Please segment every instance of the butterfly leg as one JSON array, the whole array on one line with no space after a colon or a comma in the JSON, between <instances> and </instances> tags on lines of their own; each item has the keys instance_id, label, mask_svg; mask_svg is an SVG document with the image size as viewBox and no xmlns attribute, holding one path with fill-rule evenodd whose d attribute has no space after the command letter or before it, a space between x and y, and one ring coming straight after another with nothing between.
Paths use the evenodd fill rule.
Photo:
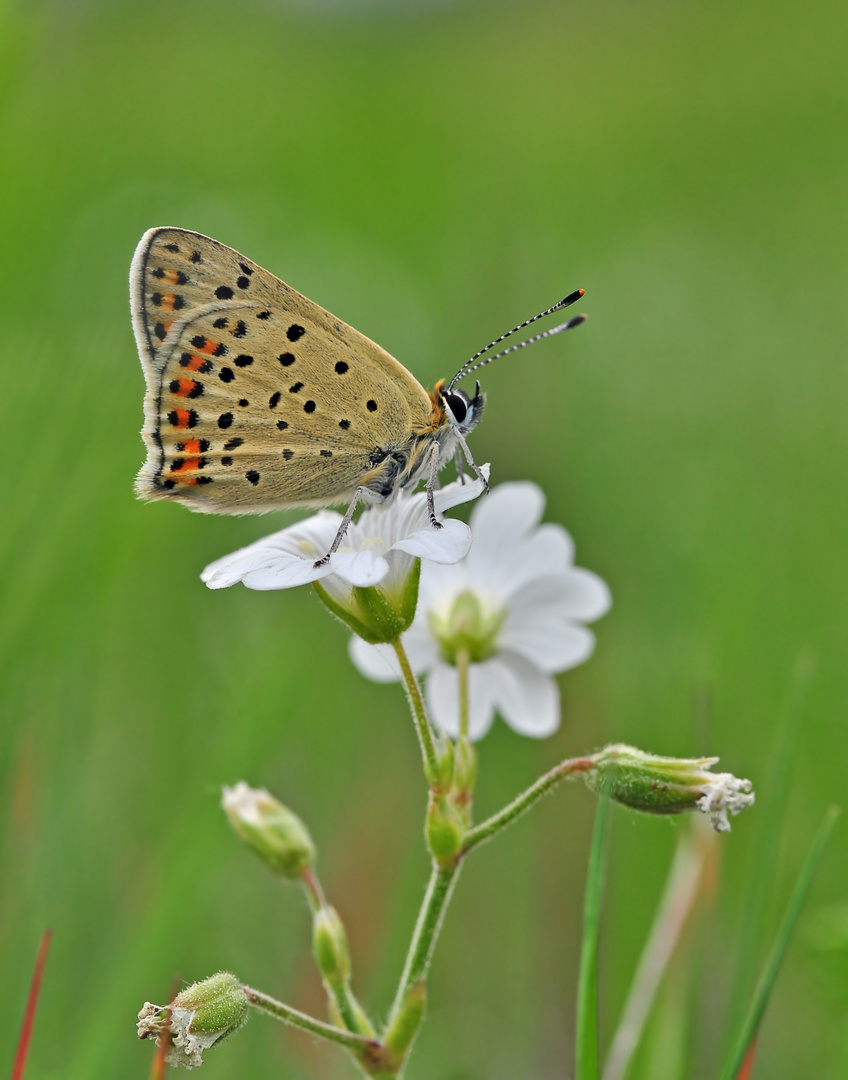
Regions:
<instances>
[{"instance_id":1,"label":"butterfly leg","mask_svg":"<svg viewBox=\"0 0 848 1080\"><path fill-rule=\"evenodd\" d=\"M464 470L462 453L459 446L457 445L454 456L455 467L459 483L464 485L466 480Z\"/></svg>"},{"instance_id":2,"label":"butterfly leg","mask_svg":"<svg viewBox=\"0 0 848 1080\"><path fill-rule=\"evenodd\" d=\"M455 429L453 433L461 448L467 462L477 478L483 482L485 491L488 493L489 489L488 481L474 460L466 441L461 433Z\"/></svg>"},{"instance_id":3,"label":"butterfly leg","mask_svg":"<svg viewBox=\"0 0 848 1080\"><path fill-rule=\"evenodd\" d=\"M438 520L435 509L434 494L438 487L438 473L440 449L437 442L433 441L430 452L430 461L429 472L426 487L426 491L429 520L431 527L438 529L442 528L442 524Z\"/></svg>"},{"instance_id":4,"label":"butterfly leg","mask_svg":"<svg viewBox=\"0 0 848 1080\"><path fill-rule=\"evenodd\" d=\"M357 505L365 490L364 488L358 487L340 525L336 535L328 552L320 559L313 564L316 569L327 564L330 558L338 549L346 533L351 521Z\"/></svg>"}]
</instances>

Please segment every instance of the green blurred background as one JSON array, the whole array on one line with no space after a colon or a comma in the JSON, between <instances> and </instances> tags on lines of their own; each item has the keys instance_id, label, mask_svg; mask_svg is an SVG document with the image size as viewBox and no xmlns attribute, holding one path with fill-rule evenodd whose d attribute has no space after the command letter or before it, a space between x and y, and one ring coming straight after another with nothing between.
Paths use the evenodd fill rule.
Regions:
<instances>
[{"instance_id":1,"label":"green blurred background","mask_svg":"<svg viewBox=\"0 0 848 1080\"><path fill-rule=\"evenodd\" d=\"M424 796L415 740L399 688L366 684L347 660L345 635L308 593L208 592L197 577L204 564L292 518L226 520L134 501L143 383L130 328L126 272L144 229L169 223L205 232L241 250L384 345L427 385L450 373L486 340L581 285L590 322L577 333L501 362L485 374L490 405L472 447L497 481L532 478L548 493L548 517L574 532L579 561L609 581L615 599L589 664L562 677L562 730L542 744L521 739L500 723L482 745L478 809L489 813L556 760L620 738L664 754L711 753L759 786L759 804L722 839L717 901L691 942L701 967L677 971L632 1077L714 1078L723 1038L722 1007L737 955L740 906L759 833L778 794L766 783L775 730L799 657L817 663L801 721L776 883L764 916L771 929L826 804L844 798L848 737L845 292L848 284L845 4L639 2L248 3L7 3L0 5L0 323L4 390L0 730L0 1072L9 1069L38 939L45 924L55 929L27 1078L146 1077L151 1053L134 1039L134 1015L145 1000L164 1001L174 975L193 980L223 967L300 1007L324 1014L320 988L310 965L306 905L235 844L218 809L219 785L241 779L267 787L303 814L320 846L323 881L349 926L358 990L381 1013L388 1006L428 869L420 833ZM563 790L467 866L432 971L430 1012L409 1075L456 1080L569 1077L581 902L593 798L576 786ZM848 902L843 825L837 832L764 1025L756 1077L847 1076ZM675 844L675 825L616 813L601 970L603 1040L609 1040ZM260 1017L203 1066L209 1077L344 1078L352 1074L339 1055Z\"/></svg>"}]
</instances>

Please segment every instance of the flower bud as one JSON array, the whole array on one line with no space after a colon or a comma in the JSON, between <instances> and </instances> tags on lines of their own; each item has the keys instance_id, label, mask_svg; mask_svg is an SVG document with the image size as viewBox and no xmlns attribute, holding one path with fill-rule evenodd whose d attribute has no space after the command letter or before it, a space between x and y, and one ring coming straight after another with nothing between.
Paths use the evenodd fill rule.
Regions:
<instances>
[{"instance_id":1,"label":"flower bud","mask_svg":"<svg viewBox=\"0 0 848 1080\"><path fill-rule=\"evenodd\" d=\"M249 1008L246 996L237 978L230 973L221 972L186 988L167 1006L158 1006L147 1002L139 1013L137 1028L139 1039L153 1038L160 1045L163 1038L167 1039L166 1062L173 1066L182 1065L190 1069L201 1065L203 1052L238 1030L247 1020Z\"/></svg>"},{"instance_id":2,"label":"flower bud","mask_svg":"<svg viewBox=\"0 0 848 1080\"><path fill-rule=\"evenodd\" d=\"M316 911L313 920L313 952L317 967L325 980L332 985L338 985L347 982L350 976L350 963L344 927L337 912L330 906L325 904Z\"/></svg>"},{"instance_id":3,"label":"flower bud","mask_svg":"<svg viewBox=\"0 0 848 1080\"><path fill-rule=\"evenodd\" d=\"M719 761L718 757L697 759L678 759L648 754L623 744L615 744L592 756L593 769L584 773L585 780L593 790L633 809L656 814L674 814L696 810L710 815L712 827L718 831L730 831L728 813L735 815L755 803L750 781L725 773L712 774L708 770Z\"/></svg>"},{"instance_id":4,"label":"flower bud","mask_svg":"<svg viewBox=\"0 0 848 1080\"><path fill-rule=\"evenodd\" d=\"M433 792L431 796L426 819L425 830L428 847L435 863L442 869L453 868L459 855L466 830L462 816L451 798Z\"/></svg>"},{"instance_id":5,"label":"flower bud","mask_svg":"<svg viewBox=\"0 0 848 1080\"><path fill-rule=\"evenodd\" d=\"M242 841L259 855L274 872L291 879L297 879L303 870L314 865L316 854L311 837L300 819L263 789L252 789L244 782L239 782L232 788L223 788L222 805L234 830Z\"/></svg>"}]
</instances>

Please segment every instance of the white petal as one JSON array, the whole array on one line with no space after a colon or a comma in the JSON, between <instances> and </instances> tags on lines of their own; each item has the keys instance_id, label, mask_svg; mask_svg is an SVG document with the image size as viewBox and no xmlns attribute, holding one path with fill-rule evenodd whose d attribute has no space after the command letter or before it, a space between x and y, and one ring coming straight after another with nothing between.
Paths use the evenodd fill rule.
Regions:
<instances>
[{"instance_id":1,"label":"white petal","mask_svg":"<svg viewBox=\"0 0 848 1080\"><path fill-rule=\"evenodd\" d=\"M294 559L309 566L327 551L342 519L340 515L332 512L323 512L263 538L208 565L201 574L201 579L212 588L222 588L242 580L244 576L252 571L277 566L280 560L287 566ZM315 580L314 576L308 576L303 580ZM269 587L289 587L287 584ZM299 584L303 581L293 581L292 584Z\"/></svg>"},{"instance_id":2,"label":"white petal","mask_svg":"<svg viewBox=\"0 0 848 1080\"><path fill-rule=\"evenodd\" d=\"M476 477L472 480L466 478L464 483L455 481L439 489L434 492L434 502L436 513L440 515L452 507L466 503L478 497L486 489L483 481ZM487 462L481 468L481 472L488 482L490 472L490 466Z\"/></svg>"},{"instance_id":3,"label":"white petal","mask_svg":"<svg viewBox=\"0 0 848 1080\"><path fill-rule=\"evenodd\" d=\"M497 485L474 509L471 520L472 531L480 534L480 541L484 547L499 550L505 545L510 545L527 534L541 519L545 504L544 494L537 485L527 482L514 482Z\"/></svg>"},{"instance_id":4,"label":"white petal","mask_svg":"<svg viewBox=\"0 0 848 1080\"><path fill-rule=\"evenodd\" d=\"M521 596L513 596L513 602L518 602L522 604L533 603L535 598L545 598L549 603L554 597L567 617L582 622L591 622L601 617L610 609L612 602L610 591L605 582L596 574L583 568L573 567L563 573L559 574L555 577L531 582L521 591Z\"/></svg>"},{"instance_id":5,"label":"white petal","mask_svg":"<svg viewBox=\"0 0 848 1080\"><path fill-rule=\"evenodd\" d=\"M514 623L508 618L498 637L499 649L507 650L520 655L541 671L551 674L572 668L586 661L594 650L595 640L594 635L584 627L566 622L556 617L555 613L548 613L548 617L539 617L536 621Z\"/></svg>"},{"instance_id":6,"label":"white petal","mask_svg":"<svg viewBox=\"0 0 848 1080\"><path fill-rule=\"evenodd\" d=\"M263 591L290 588L316 581L331 574L333 569L329 566L315 567L314 561L283 554L279 554L269 561L266 566L261 566L243 573L240 579L245 586L251 589ZM219 579L216 575L206 583L209 588L223 587L218 583Z\"/></svg>"},{"instance_id":7,"label":"white petal","mask_svg":"<svg viewBox=\"0 0 848 1080\"><path fill-rule=\"evenodd\" d=\"M371 549L359 551L350 551L340 550L330 557L329 565L332 573L353 586L371 587L381 582L388 572L388 564L384 558Z\"/></svg>"},{"instance_id":8,"label":"white petal","mask_svg":"<svg viewBox=\"0 0 848 1080\"><path fill-rule=\"evenodd\" d=\"M390 645L372 645L353 635L348 646L351 659L357 668L365 677L377 682L395 682L401 679L401 671L394 651Z\"/></svg>"},{"instance_id":9,"label":"white petal","mask_svg":"<svg viewBox=\"0 0 848 1080\"><path fill-rule=\"evenodd\" d=\"M556 731L560 724L559 693L556 682L520 656L503 652L495 662L496 666L490 676L498 710L509 725L520 734L537 738L545 737Z\"/></svg>"},{"instance_id":10,"label":"white petal","mask_svg":"<svg viewBox=\"0 0 848 1080\"><path fill-rule=\"evenodd\" d=\"M427 675L426 698L431 720L452 737L457 737L459 733L458 675L456 668L439 661ZM469 668L469 736L473 741L483 737L491 727L495 712L492 691L491 670L496 661L489 661L473 665Z\"/></svg>"},{"instance_id":11,"label":"white petal","mask_svg":"<svg viewBox=\"0 0 848 1080\"><path fill-rule=\"evenodd\" d=\"M417 557L444 564L450 564L458 562L465 557L471 547L472 539L471 529L465 523L452 519L446 519L439 530L429 525L419 529L411 536L394 544L393 549L400 550Z\"/></svg>"}]
</instances>

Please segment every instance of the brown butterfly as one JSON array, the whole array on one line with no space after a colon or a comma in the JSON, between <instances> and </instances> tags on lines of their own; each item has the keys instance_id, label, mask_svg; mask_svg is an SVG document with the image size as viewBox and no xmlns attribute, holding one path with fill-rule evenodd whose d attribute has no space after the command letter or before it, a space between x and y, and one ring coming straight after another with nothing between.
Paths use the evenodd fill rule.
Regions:
<instances>
[{"instance_id":1,"label":"brown butterfly","mask_svg":"<svg viewBox=\"0 0 848 1080\"><path fill-rule=\"evenodd\" d=\"M582 315L475 364L476 359L517 330L576 301L584 292L578 289L551 308L501 336L469 360L446 386L443 379L428 393L402 365L379 346L236 251L208 237L184 229L164 227L148 230L136 249L130 272L130 298L134 331L147 384L142 434L149 454L136 479L136 492L145 499L169 499L201 512L243 514L288 507L320 507L347 502L349 509L326 559L337 548L359 501L381 502L426 477L432 524L439 527L431 504L439 468L454 455L461 475L461 452L477 476L482 478L465 441L483 412L484 398L478 383L473 397L455 385L459 379L499 356L583 322Z\"/></svg>"}]
</instances>

